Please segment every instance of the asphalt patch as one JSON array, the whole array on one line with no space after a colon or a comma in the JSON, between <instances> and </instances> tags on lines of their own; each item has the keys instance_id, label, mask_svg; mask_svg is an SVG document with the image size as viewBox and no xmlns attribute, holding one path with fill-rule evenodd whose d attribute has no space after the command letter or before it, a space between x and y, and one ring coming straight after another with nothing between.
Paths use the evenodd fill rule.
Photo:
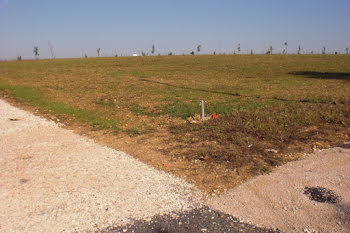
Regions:
<instances>
[{"instance_id":1,"label":"asphalt patch","mask_svg":"<svg viewBox=\"0 0 350 233\"><path fill-rule=\"evenodd\" d=\"M130 224L122 226L108 228L97 232L106 233L121 233L125 232L144 233L204 233L233 233L237 232L256 233L267 233L282 232L277 229L273 230L274 229L260 228L243 222L238 219L226 214L212 210L207 207L204 207L181 213L173 213L165 215L157 215L152 217L150 221L141 220L137 220Z\"/></svg>"},{"instance_id":2,"label":"asphalt patch","mask_svg":"<svg viewBox=\"0 0 350 233\"><path fill-rule=\"evenodd\" d=\"M304 192L304 194L311 198L309 199L317 202L326 203L324 202L333 204L338 203L341 199L341 197L337 195L334 191L327 189L323 187L318 186L316 187L305 187Z\"/></svg>"}]
</instances>

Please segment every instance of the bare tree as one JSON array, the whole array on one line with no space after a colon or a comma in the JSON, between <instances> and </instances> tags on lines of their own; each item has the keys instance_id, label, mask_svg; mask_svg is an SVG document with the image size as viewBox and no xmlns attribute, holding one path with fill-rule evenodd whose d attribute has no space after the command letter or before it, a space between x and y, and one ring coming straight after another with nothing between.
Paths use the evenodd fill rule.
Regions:
<instances>
[{"instance_id":1,"label":"bare tree","mask_svg":"<svg viewBox=\"0 0 350 233\"><path fill-rule=\"evenodd\" d=\"M252 51L251 49L250 54L253 55L253 50Z\"/></svg>"},{"instance_id":2,"label":"bare tree","mask_svg":"<svg viewBox=\"0 0 350 233\"><path fill-rule=\"evenodd\" d=\"M153 44L151 49L151 53L154 54L155 52L155 45Z\"/></svg>"},{"instance_id":3,"label":"bare tree","mask_svg":"<svg viewBox=\"0 0 350 233\"><path fill-rule=\"evenodd\" d=\"M201 50L201 45L198 45L197 48L197 49L198 54Z\"/></svg>"},{"instance_id":4,"label":"bare tree","mask_svg":"<svg viewBox=\"0 0 350 233\"><path fill-rule=\"evenodd\" d=\"M283 54L287 54L288 44L288 43L286 40L284 43L285 49L282 51L284 51Z\"/></svg>"},{"instance_id":5,"label":"bare tree","mask_svg":"<svg viewBox=\"0 0 350 233\"><path fill-rule=\"evenodd\" d=\"M349 52L349 48L347 46L345 49L345 52L348 56Z\"/></svg>"},{"instance_id":6,"label":"bare tree","mask_svg":"<svg viewBox=\"0 0 350 233\"><path fill-rule=\"evenodd\" d=\"M299 54L301 53L301 45L300 44L298 45L297 54Z\"/></svg>"},{"instance_id":7,"label":"bare tree","mask_svg":"<svg viewBox=\"0 0 350 233\"><path fill-rule=\"evenodd\" d=\"M37 59L39 55L39 50L38 46L34 46L34 47L33 51L36 58Z\"/></svg>"},{"instance_id":8,"label":"bare tree","mask_svg":"<svg viewBox=\"0 0 350 233\"><path fill-rule=\"evenodd\" d=\"M326 54L326 47L324 45L322 49L322 54Z\"/></svg>"},{"instance_id":9,"label":"bare tree","mask_svg":"<svg viewBox=\"0 0 350 233\"><path fill-rule=\"evenodd\" d=\"M238 53L242 52L241 51L241 46L239 42L237 49Z\"/></svg>"},{"instance_id":10,"label":"bare tree","mask_svg":"<svg viewBox=\"0 0 350 233\"><path fill-rule=\"evenodd\" d=\"M97 48L97 54L99 58L100 56L100 54L101 48Z\"/></svg>"},{"instance_id":11,"label":"bare tree","mask_svg":"<svg viewBox=\"0 0 350 233\"><path fill-rule=\"evenodd\" d=\"M50 41L48 41L48 45L50 50L52 60L53 59L55 58L54 53L54 49L53 51L54 48Z\"/></svg>"}]
</instances>

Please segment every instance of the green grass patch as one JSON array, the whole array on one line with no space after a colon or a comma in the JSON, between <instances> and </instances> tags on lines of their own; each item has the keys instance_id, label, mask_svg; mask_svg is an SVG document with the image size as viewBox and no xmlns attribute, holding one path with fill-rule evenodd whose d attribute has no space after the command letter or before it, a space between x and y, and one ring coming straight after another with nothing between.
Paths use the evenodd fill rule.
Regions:
<instances>
[{"instance_id":1,"label":"green grass patch","mask_svg":"<svg viewBox=\"0 0 350 233\"><path fill-rule=\"evenodd\" d=\"M131 127L133 128L129 128L126 130L124 131L131 137L133 137L141 135L143 132L139 129L135 127Z\"/></svg>"},{"instance_id":2,"label":"green grass patch","mask_svg":"<svg viewBox=\"0 0 350 233\"><path fill-rule=\"evenodd\" d=\"M101 129L107 128L118 129L118 123L113 120L104 119L97 116L93 113L89 111L79 109L68 106L64 103L60 102L51 101L43 97L43 95L38 91L26 86L22 86L8 85L0 81L0 90L6 91L13 95L13 96L19 100L27 103L33 106L38 107L46 112L54 114L62 114L72 116L77 119L84 122L88 123L94 127Z\"/></svg>"},{"instance_id":3,"label":"green grass patch","mask_svg":"<svg viewBox=\"0 0 350 233\"><path fill-rule=\"evenodd\" d=\"M128 107L129 110L138 116L142 115L145 116L154 117L159 116L164 114L162 113L157 113L148 111L147 108L141 106L137 104L133 103L134 104L130 104Z\"/></svg>"}]
</instances>

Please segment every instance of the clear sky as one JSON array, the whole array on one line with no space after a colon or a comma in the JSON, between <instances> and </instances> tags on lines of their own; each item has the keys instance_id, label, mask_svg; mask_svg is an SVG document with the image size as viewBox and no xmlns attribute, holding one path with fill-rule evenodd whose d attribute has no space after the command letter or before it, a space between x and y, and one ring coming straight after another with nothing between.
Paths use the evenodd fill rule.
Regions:
<instances>
[{"instance_id":1,"label":"clear sky","mask_svg":"<svg viewBox=\"0 0 350 233\"><path fill-rule=\"evenodd\" d=\"M102 56L123 55L129 55L133 53L150 52L153 43L156 48L156 53L166 54L171 51L176 54L187 54L196 49L197 44L201 44L202 49L201 53L232 53L240 42L242 52L246 53L252 49L256 53L264 53L271 44L276 52L282 51L284 42L288 41L288 53L295 53L300 43L302 50L320 52L323 46L327 47L327 52L344 52L346 46L350 47L350 0L215 0L81 0L0 0L0 59L14 59L20 55L24 58L33 58L33 46L39 46L40 59L51 57L48 42L52 44L55 57L80 57L85 53L89 56L97 56L96 49L100 47Z\"/></svg>"}]
</instances>

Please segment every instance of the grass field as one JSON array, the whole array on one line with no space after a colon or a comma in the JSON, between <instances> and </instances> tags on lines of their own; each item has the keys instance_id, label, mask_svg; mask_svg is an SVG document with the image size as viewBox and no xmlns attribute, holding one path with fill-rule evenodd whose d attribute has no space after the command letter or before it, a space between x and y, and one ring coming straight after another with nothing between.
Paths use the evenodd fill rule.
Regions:
<instances>
[{"instance_id":1,"label":"grass field","mask_svg":"<svg viewBox=\"0 0 350 233\"><path fill-rule=\"evenodd\" d=\"M163 141L162 153L170 158L175 164L177 160L186 161L190 164L199 163L208 170L221 169L232 175L220 173L212 182L210 189L227 182L233 185L253 175L268 172L275 166L296 158L295 153L306 151L315 146L326 147L348 139L350 120L350 55L203 55L201 56L166 56L66 59L0 62L0 91L6 98L34 107L42 114L53 115L68 125L80 125L110 135L126 134L132 137L151 137L159 131L167 131ZM220 117L200 124L191 124L184 122L186 118L200 113L199 103L201 99L205 100L206 113L216 113ZM194 183L209 182L204 178ZM265 150L274 149L276 153Z\"/></svg>"}]
</instances>

